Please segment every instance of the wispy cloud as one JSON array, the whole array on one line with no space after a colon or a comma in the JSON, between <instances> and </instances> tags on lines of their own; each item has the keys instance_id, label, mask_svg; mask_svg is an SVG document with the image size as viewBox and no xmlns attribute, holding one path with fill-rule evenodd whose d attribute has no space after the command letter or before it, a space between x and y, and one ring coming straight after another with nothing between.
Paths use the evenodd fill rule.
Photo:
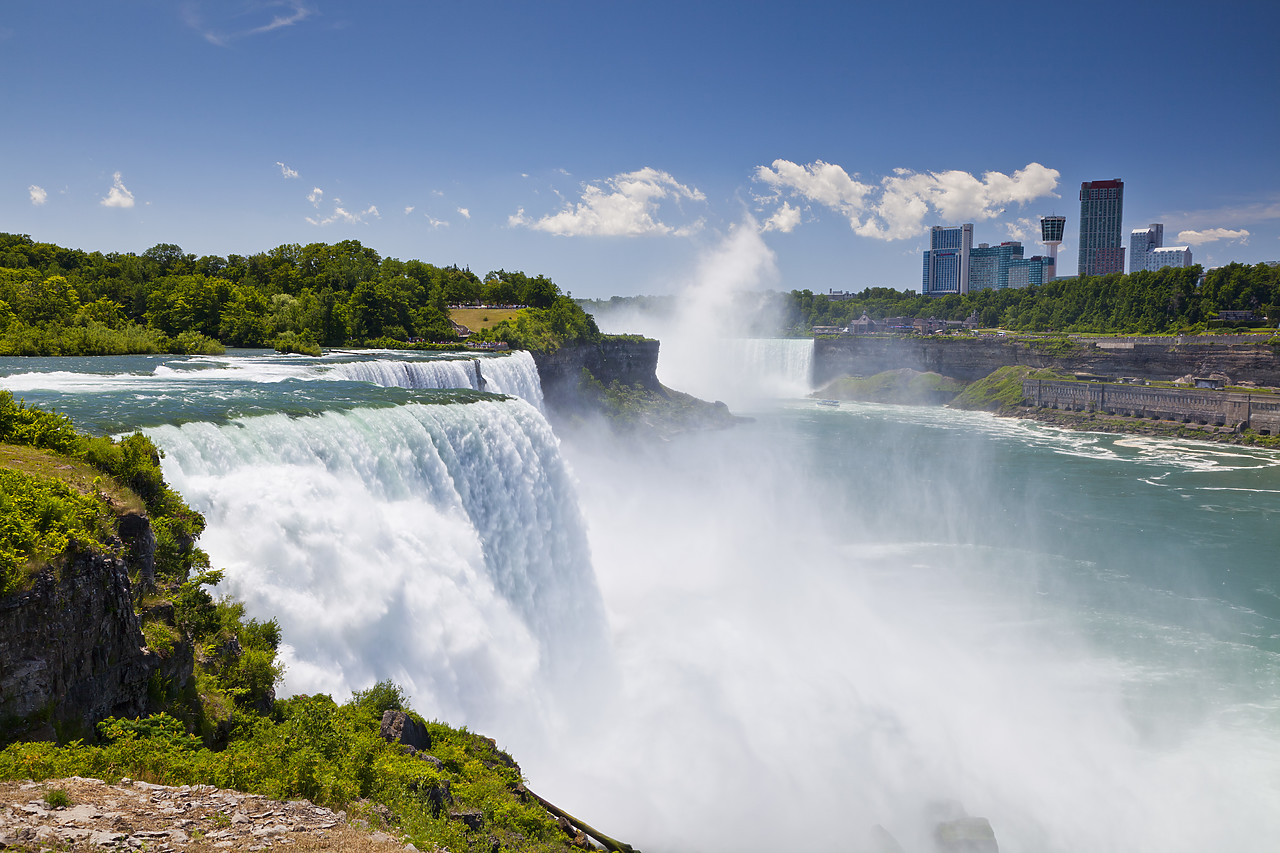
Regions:
<instances>
[{"instance_id":1,"label":"wispy cloud","mask_svg":"<svg viewBox=\"0 0 1280 853\"><path fill-rule=\"evenodd\" d=\"M31 203L35 206L40 206L46 203L47 199L47 190L35 184L28 186L28 190Z\"/></svg>"},{"instance_id":2,"label":"wispy cloud","mask_svg":"<svg viewBox=\"0 0 1280 853\"><path fill-rule=\"evenodd\" d=\"M467 219L471 219L471 214L468 208L462 207L458 207L457 211L463 218Z\"/></svg>"},{"instance_id":3,"label":"wispy cloud","mask_svg":"<svg viewBox=\"0 0 1280 853\"><path fill-rule=\"evenodd\" d=\"M124 208L132 208L135 203L134 195L123 184L121 173L117 171L113 174L114 183L107 195L101 199L100 204L107 207Z\"/></svg>"},{"instance_id":4,"label":"wispy cloud","mask_svg":"<svg viewBox=\"0 0 1280 853\"><path fill-rule=\"evenodd\" d=\"M414 210L416 206L411 205L404 207L404 214L407 215L411 214Z\"/></svg>"},{"instance_id":5,"label":"wispy cloud","mask_svg":"<svg viewBox=\"0 0 1280 853\"><path fill-rule=\"evenodd\" d=\"M438 229L442 227L447 227L451 224L448 221L436 219L429 214L424 214L428 221L428 222L433 229Z\"/></svg>"},{"instance_id":6,"label":"wispy cloud","mask_svg":"<svg viewBox=\"0 0 1280 853\"><path fill-rule=\"evenodd\" d=\"M804 166L780 158L768 166L758 166L753 179L773 189L772 194L756 197L764 209L790 198L827 208L847 219L851 227L858 235L883 240L909 239L923 232L930 217L949 223L989 219L1002 215L1009 205L1024 203L1054 193L1060 173L1034 162L1010 175L994 171L986 172L979 178L965 171L919 172L901 167L875 184L863 182L839 165L818 161ZM799 224L799 216L784 212L783 222ZM771 222L780 210L768 217Z\"/></svg>"},{"instance_id":7,"label":"wispy cloud","mask_svg":"<svg viewBox=\"0 0 1280 853\"><path fill-rule=\"evenodd\" d=\"M315 14L315 10L302 0L250 0L241 4L203 3L196 0L187 0L180 8L182 19L187 26L199 32L206 41L224 47L239 39L267 33L298 24Z\"/></svg>"},{"instance_id":8,"label":"wispy cloud","mask_svg":"<svg viewBox=\"0 0 1280 853\"><path fill-rule=\"evenodd\" d=\"M337 223L350 224L356 224L365 223L369 217L380 219L381 215L376 206L372 205L362 211L352 213L344 208L340 199L335 198L333 202L334 206L333 211L329 216L323 218L305 217L306 221L313 225L322 227Z\"/></svg>"},{"instance_id":9,"label":"wispy cloud","mask_svg":"<svg viewBox=\"0 0 1280 853\"><path fill-rule=\"evenodd\" d=\"M553 234L569 236L625 236L666 235L685 236L699 230L703 223L701 219L682 226L669 225L658 218L659 209L663 202L705 201L705 195L697 189L681 184L669 173L648 167L583 186L580 202L569 203L559 212L535 219L526 216L522 208L507 220L512 227L525 227Z\"/></svg>"},{"instance_id":10,"label":"wispy cloud","mask_svg":"<svg viewBox=\"0 0 1280 853\"><path fill-rule=\"evenodd\" d=\"M1247 244L1250 236L1250 231L1243 229L1233 230L1222 228L1211 228L1202 230L1183 230L1178 233L1178 243L1190 245L1199 245L1220 240L1234 241L1243 245Z\"/></svg>"},{"instance_id":11,"label":"wispy cloud","mask_svg":"<svg viewBox=\"0 0 1280 853\"><path fill-rule=\"evenodd\" d=\"M312 191L306 196L309 202L311 202L314 207L319 208L320 204L323 200L324 191L318 187L314 187Z\"/></svg>"},{"instance_id":12,"label":"wispy cloud","mask_svg":"<svg viewBox=\"0 0 1280 853\"><path fill-rule=\"evenodd\" d=\"M299 177L299 173L282 162L278 161L275 163L280 168L283 179L295 179Z\"/></svg>"}]
</instances>

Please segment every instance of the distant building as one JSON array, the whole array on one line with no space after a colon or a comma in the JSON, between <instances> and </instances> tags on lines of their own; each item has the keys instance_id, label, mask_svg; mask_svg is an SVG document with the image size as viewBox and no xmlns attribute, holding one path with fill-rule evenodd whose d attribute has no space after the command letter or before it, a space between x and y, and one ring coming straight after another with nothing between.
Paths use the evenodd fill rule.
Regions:
<instances>
[{"instance_id":1,"label":"distant building","mask_svg":"<svg viewBox=\"0 0 1280 853\"><path fill-rule=\"evenodd\" d=\"M1173 247L1161 247L1153 249L1148 260L1147 270L1157 270L1166 267L1174 267L1181 268L1193 266L1191 250L1189 246L1175 246Z\"/></svg>"},{"instance_id":2,"label":"distant building","mask_svg":"<svg viewBox=\"0 0 1280 853\"><path fill-rule=\"evenodd\" d=\"M1052 280L1055 274L1055 259L1044 256L1034 256L1026 259L1016 257L1010 261L1007 273L1006 286L1010 288L1024 288L1030 286L1043 284Z\"/></svg>"},{"instance_id":3,"label":"distant building","mask_svg":"<svg viewBox=\"0 0 1280 853\"><path fill-rule=\"evenodd\" d=\"M1051 215L1053 216L1041 217L1041 239L1048 251L1048 257L1052 262L1056 276L1057 264L1056 264L1058 248L1063 239L1066 220L1063 216Z\"/></svg>"},{"instance_id":4,"label":"distant building","mask_svg":"<svg viewBox=\"0 0 1280 853\"><path fill-rule=\"evenodd\" d=\"M1129 249L1129 272L1133 273L1138 271L1154 269L1150 266L1152 251L1163 246L1163 224L1154 223L1143 229L1134 229L1131 233Z\"/></svg>"},{"instance_id":5,"label":"distant building","mask_svg":"<svg viewBox=\"0 0 1280 853\"><path fill-rule=\"evenodd\" d=\"M1081 212L1078 269L1078 275L1101 275L1124 272L1124 260L1125 250L1122 243L1121 229L1123 210L1123 181L1118 179L1082 182L1080 192Z\"/></svg>"},{"instance_id":6,"label":"distant building","mask_svg":"<svg viewBox=\"0 0 1280 853\"><path fill-rule=\"evenodd\" d=\"M1017 241L1006 241L995 247L983 242L970 251L968 292L987 289L1003 289L1009 286L1009 265L1012 260L1023 258L1023 245Z\"/></svg>"},{"instance_id":7,"label":"distant building","mask_svg":"<svg viewBox=\"0 0 1280 853\"><path fill-rule=\"evenodd\" d=\"M969 223L961 226L932 226L930 236L930 249L924 253L921 294L932 296L968 293L970 254L972 249L973 225Z\"/></svg>"}]
</instances>

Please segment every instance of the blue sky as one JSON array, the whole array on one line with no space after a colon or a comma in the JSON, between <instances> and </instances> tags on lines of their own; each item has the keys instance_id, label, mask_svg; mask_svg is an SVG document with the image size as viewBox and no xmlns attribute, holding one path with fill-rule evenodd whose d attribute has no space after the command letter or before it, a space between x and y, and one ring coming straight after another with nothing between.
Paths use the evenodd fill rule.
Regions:
<instances>
[{"instance_id":1,"label":"blue sky","mask_svg":"<svg viewBox=\"0 0 1280 853\"><path fill-rule=\"evenodd\" d=\"M0 19L3 131L0 135L0 229L87 250L140 252L162 241L196 254L248 254L284 243L357 239L391 257L546 274L579 297L675 292L739 228L759 231L764 285L785 289L918 288L928 225L974 222L976 241L1020 238L1034 255L1037 217L1056 212L1069 218L1059 272L1074 273L1080 181L1121 177L1126 183L1124 231L1163 221L1167 245L1188 241L1204 265L1280 259L1280 5L1270 0L1203 2L943 3L887 4L596 0L592 2L347 2L343 0L9 0Z\"/></svg>"}]
</instances>

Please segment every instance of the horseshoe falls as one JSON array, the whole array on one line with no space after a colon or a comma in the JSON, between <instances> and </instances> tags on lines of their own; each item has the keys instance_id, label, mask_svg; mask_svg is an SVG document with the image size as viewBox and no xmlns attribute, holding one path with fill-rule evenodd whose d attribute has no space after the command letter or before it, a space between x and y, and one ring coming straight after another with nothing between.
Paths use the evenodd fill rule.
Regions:
<instances>
[{"instance_id":1,"label":"horseshoe falls","mask_svg":"<svg viewBox=\"0 0 1280 853\"><path fill-rule=\"evenodd\" d=\"M1003 853L1272 851L1280 830L1280 454L1274 450L1062 431L1037 424L943 409L807 401L804 383L774 384L767 374L800 375L784 344L743 354L770 369L703 372L710 399L739 382L752 420L730 430L645 443L583 428L557 435L542 416L531 373L515 357L480 359L481 391L470 358L453 365L396 353L336 354L317 359L256 354L197 359L0 359L2 386L103 432L145 429L165 451L165 476L209 519L202 543L252 616L280 618L287 649L284 691L346 694L386 677L406 686L416 710L490 735L517 758L533 790L641 850L700 851L829 848L877 853L886 831L909 853L933 853L937 816L962 811L989 819ZM697 376L664 342L661 376Z\"/></svg>"}]
</instances>

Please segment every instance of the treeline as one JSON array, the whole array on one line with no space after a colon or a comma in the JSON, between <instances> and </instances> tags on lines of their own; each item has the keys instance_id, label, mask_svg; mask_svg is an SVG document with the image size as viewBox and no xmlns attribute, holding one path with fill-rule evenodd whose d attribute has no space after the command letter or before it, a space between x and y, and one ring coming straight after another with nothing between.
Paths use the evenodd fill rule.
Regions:
<instances>
[{"instance_id":1,"label":"treeline","mask_svg":"<svg viewBox=\"0 0 1280 853\"><path fill-rule=\"evenodd\" d=\"M781 303L785 327L793 333L804 333L816 325L844 325L866 313L873 319L895 316L963 321L975 315L980 327L1032 332L1059 331L1067 332L1142 334L1201 332L1217 323L1220 310L1251 310L1261 318L1280 319L1280 267L1262 263L1251 265L1235 263L1209 271L1200 286L1201 267L1167 268L1157 271L1068 278L1022 289L980 290L963 296L927 297L911 291L899 291L888 288L868 288L843 301L830 301L826 295L803 290L792 291Z\"/></svg>"},{"instance_id":2,"label":"treeline","mask_svg":"<svg viewBox=\"0 0 1280 853\"><path fill-rule=\"evenodd\" d=\"M82 251L34 241L26 235L0 234L0 354L102 354L122 352L196 352L228 346L353 346L415 341L456 341L456 334L447 314L449 305L480 303L529 306L538 312L578 310L550 279L497 269L482 279L468 269L388 258L352 239L334 244L283 245L259 254L197 257L172 244L158 244L139 255Z\"/></svg>"}]
</instances>

